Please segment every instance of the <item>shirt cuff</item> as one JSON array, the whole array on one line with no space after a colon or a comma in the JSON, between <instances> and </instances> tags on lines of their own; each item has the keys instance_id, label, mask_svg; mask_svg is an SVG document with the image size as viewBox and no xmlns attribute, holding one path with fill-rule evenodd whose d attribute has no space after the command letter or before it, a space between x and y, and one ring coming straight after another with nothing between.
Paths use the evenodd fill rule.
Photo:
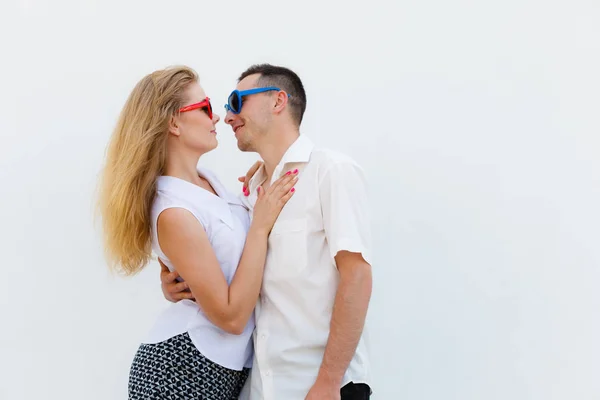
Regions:
<instances>
[{"instance_id":1,"label":"shirt cuff","mask_svg":"<svg viewBox=\"0 0 600 400\"><path fill-rule=\"evenodd\" d=\"M369 249L365 245L358 242L354 240L347 238L340 238L334 243L330 243L330 255L334 261L338 252L342 251L346 251L354 253L360 253L364 260L370 265L372 265L371 260L371 255Z\"/></svg>"}]
</instances>

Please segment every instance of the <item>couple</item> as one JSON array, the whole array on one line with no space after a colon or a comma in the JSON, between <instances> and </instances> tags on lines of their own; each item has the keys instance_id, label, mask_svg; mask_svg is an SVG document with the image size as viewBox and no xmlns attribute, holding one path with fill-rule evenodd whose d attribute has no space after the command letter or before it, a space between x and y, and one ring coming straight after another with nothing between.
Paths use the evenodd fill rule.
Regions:
<instances>
[{"instance_id":1,"label":"couple","mask_svg":"<svg viewBox=\"0 0 600 400\"><path fill-rule=\"evenodd\" d=\"M129 399L213 399L290 400L369 399L371 391L365 320L371 293L370 236L366 184L362 170L352 159L335 152L317 148L299 131L306 105L306 94L299 76L287 68L264 64L250 67L239 76L237 88L229 95L225 122L232 127L240 150L258 152L263 160L248 172L240 197L228 192L213 172L197 166L201 155L217 148L216 125L219 120L193 69L181 66L156 71L142 79L129 95L109 144L100 199L108 263L130 275L139 272L150 260L154 250L163 266L161 276L163 293L173 304L165 310L138 349L130 368Z\"/></svg>"}]
</instances>

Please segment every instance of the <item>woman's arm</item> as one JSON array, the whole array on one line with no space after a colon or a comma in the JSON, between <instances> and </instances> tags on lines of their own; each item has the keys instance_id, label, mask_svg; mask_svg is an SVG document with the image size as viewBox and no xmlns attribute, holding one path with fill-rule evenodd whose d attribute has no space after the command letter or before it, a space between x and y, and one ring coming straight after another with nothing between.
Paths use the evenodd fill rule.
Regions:
<instances>
[{"instance_id":1,"label":"woman's arm","mask_svg":"<svg viewBox=\"0 0 600 400\"><path fill-rule=\"evenodd\" d=\"M254 211L254 218L249 230L241 259L231 285L228 285L204 228L196 218L189 211L179 208L171 208L162 212L158 219L158 236L161 249L171 261L175 269L188 285L194 297L211 322L228 332L234 334L241 334L251 315L259 295L266 255L268 235L281 209L293 194L292 187L296 180L296 176L288 175L280 179L265 193L260 193Z\"/></svg>"},{"instance_id":2,"label":"woman's arm","mask_svg":"<svg viewBox=\"0 0 600 400\"><path fill-rule=\"evenodd\" d=\"M251 227L248 234L243 254L239 266L230 287L228 285L204 228L188 210L177 208L171 208L162 212L158 220L158 231L160 246L165 255L170 259L176 270L190 288L196 300L211 322L228 332L234 334L241 334L250 316L258 298L266 254L268 232Z\"/></svg>"}]
</instances>

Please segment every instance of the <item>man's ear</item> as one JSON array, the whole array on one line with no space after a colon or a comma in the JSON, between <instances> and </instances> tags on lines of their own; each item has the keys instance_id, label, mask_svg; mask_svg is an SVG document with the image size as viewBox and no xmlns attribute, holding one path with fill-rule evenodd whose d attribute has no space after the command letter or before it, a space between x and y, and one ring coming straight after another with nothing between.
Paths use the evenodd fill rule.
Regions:
<instances>
[{"instance_id":1,"label":"man's ear","mask_svg":"<svg viewBox=\"0 0 600 400\"><path fill-rule=\"evenodd\" d=\"M284 110L288 103L288 93L282 90L277 92L276 101L274 106L274 110L276 113L280 113Z\"/></svg>"},{"instance_id":2,"label":"man's ear","mask_svg":"<svg viewBox=\"0 0 600 400\"><path fill-rule=\"evenodd\" d=\"M180 134L179 124L178 119L174 116L173 115L170 119L169 124L169 133L174 135L175 136L179 136Z\"/></svg>"}]
</instances>

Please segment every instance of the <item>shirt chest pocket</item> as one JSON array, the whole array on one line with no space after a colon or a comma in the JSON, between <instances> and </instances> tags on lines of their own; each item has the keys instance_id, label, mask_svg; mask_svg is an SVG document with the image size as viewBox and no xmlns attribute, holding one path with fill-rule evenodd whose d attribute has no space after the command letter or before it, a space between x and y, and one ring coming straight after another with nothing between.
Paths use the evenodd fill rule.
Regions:
<instances>
[{"instance_id":1,"label":"shirt chest pocket","mask_svg":"<svg viewBox=\"0 0 600 400\"><path fill-rule=\"evenodd\" d=\"M285 278L297 275L305 269L307 265L307 223L306 218L278 220L270 233L268 244L270 255L265 273L274 278L280 277Z\"/></svg>"}]
</instances>

